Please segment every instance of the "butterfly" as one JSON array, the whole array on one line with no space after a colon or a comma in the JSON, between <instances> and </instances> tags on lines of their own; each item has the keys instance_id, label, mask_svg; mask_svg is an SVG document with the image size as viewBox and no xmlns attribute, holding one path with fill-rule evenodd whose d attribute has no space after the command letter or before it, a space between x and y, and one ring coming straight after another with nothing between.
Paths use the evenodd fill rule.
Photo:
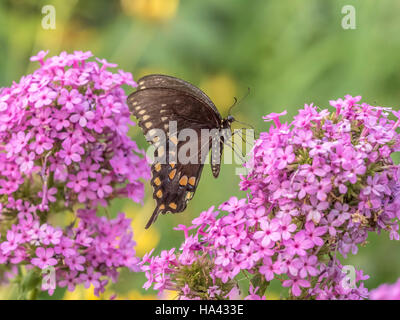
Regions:
<instances>
[{"instance_id":1,"label":"butterfly","mask_svg":"<svg viewBox=\"0 0 400 320\"><path fill-rule=\"evenodd\" d=\"M153 197L156 201L156 207L146 226L146 230L154 223L160 213L178 213L185 210L188 202L194 196L206 158L211 149L211 168L213 176L217 178L220 171L220 163L224 143L231 133L231 123L236 120L230 115L224 119L208 96L197 87L181 79L165 75L154 74L146 76L138 80L138 89L128 96L127 103L132 113L138 119L138 123L146 137L147 141L155 147L155 160L151 167L152 175L151 184L153 188ZM193 133L196 139L181 138L180 134L189 129L189 133ZM208 136L201 136L206 131L213 133Z\"/></svg>"}]
</instances>

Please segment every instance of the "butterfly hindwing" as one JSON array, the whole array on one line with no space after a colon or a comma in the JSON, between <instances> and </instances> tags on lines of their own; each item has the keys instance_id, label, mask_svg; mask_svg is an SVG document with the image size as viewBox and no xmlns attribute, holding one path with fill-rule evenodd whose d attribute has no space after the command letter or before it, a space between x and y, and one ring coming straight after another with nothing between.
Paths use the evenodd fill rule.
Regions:
<instances>
[{"instance_id":1,"label":"butterfly hindwing","mask_svg":"<svg viewBox=\"0 0 400 320\"><path fill-rule=\"evenodd\" d=\"M150 220L146 228L152 224L160 213L164 214L168 212L175 213L184 211L188 201L192 199L196 190L202 171L204 162L211 145L211 140L204 141L187 139L177 142L176 147L172 141L166 147L166 152L164 161L160 161L156 158L155 162L152 166L152 178L151 182L153 189L153 197L156 201L156 207ZM173 156L175 153L181 151L185 145L189 151L185 154L186 164L179 163ZM196 150L192 155L190 150ZM200 136L200 132L197 130L198 136ZM157 150L155 155L159 155Z\"/></svg>"},{"instance_id":2,"label":"butterfly hindwing","mask_svg":"<svg viewBox=\"0 0 400 320\"><path fill-rule=\"evenodd\" d=\"M201 174L203 168L203 164L189 164L185 165L177 164L167 164L155 163L152 167L152 178L151 183L153 187L153 197L156 202L156 207L146 227L147 228L154 222L159 214L183 212L186 208L187 202L191 200L196 190Z\"/></svg>"}]
</instances>

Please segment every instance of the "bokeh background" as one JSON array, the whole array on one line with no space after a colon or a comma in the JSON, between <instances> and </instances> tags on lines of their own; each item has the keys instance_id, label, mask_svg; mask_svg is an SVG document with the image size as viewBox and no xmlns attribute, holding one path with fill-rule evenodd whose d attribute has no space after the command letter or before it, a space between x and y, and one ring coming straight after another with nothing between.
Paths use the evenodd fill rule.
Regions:
<instances>
[{"instance_id":1,"label":"bokeh background","mask_svg":"<svg viewBox=\"0 0 400 320\"><path fill-rule=\"evenodd\" d=\"M50 55L58 54L62 51L90 50L97 56L118 64L120 68L133 73L135 79L150 73L165 73L183 78L203 89L213 100L224 116L236 97L244 97L250 87L250 94L233 111L233 115L242 122L251 123L260 132L268 127L260 117L268 113L288 110L288 120L306 103L313 103L326 108L330 99L336 99L347 94L363 96L363 100L371 104L398 108L400 101L400 19L400 2L396 0L305 0L301 1L285 0L132 0L111 1L107 0L57 1L1 0L0 5L0 87L7 86L38 66L29 62L29 57L41 50L50 50ZM124 211L131 217L139 257L155 247L156 252L178 246L183 239L182 233L172 229L179 224L187 224L202 211L226 201L231 195L244 196L238 190L239 177L235 173L236 165L223 165L219 179L213 179L209 167L205 169L195 197L184 214L162 216L150 230L144 231L144 226L154 207L150 187L146 183L146 196L143 207L126 200L113 203L113 212ZM369 244L355 256L351 256L344 262L363 269L372 277L365 283L371 289L383 282L394 282L400 275L400 242L390 241L387 233L379 236L371 235ZM174 298L172 296L157 297L152 290L145 291L141 288L145 280L143 276L125 271L117 284L110 286L104 298L116 292L120 299L141 299ZM42 6L52 4L56 10L56 30L42 29ZM342 7L351 4L356 10L356 30L342 29ZM51 299L94 299L92 291L80 289L72 293L58 290ZM136 126L130 133L143 149L149 147ZM7 299L9 292L8 287L1 287L0 298ZM272 292L268 298L278 297L279 292Z\"/></svg>"}]
</instances>

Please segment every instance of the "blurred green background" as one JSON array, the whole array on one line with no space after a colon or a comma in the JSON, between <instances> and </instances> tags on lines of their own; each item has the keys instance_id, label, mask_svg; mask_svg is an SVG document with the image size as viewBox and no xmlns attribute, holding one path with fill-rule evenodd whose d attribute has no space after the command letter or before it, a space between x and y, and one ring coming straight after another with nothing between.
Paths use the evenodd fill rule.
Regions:
<instances>
[{"instance_id":1,"label":"blurred green background","mask_svg":"<svg viewBox=\"0 0 400 320\"><path fill-rule=\"evenodd\" d=\"M245 96L249 87L251 94L233 109L233 115L241 121L251 123L260 131L267 129L260 116L288 109L288 120L306 103L313 103L326 108L330 99L336 99L346 94L362 95L364 101L376 105L397 107L400 100L400 19L400 2L396 0L322 0L251 0L129 0L55 1L1 0L0 5L0 86L8 86L25 74L33 71L38 65L29 62L29 57L41 50L50 50L50 55L56 55L62 51L91 50L96 56L117 64L126 71L132 72L135 79L150 73L164 73L180 77L202 88L213 100L224 116L235 98ZM155 246L156 252L179 245L183 238L181 233L171 229L178 224L187 224L202 211L221 203L233 195L240 196L237 185L239 181L234 165L224 165L218 179L213 178L209 169L205 168L197 193L184 214L162 216L148 232L143 228L154 206L149 185L143 207L126 200L113 203L113 211L123 210L131 217L140 256ZM363 269L372 277L365 283L371 289L383 282L394 282L400 275L400 243L389 240L387 233L379 236L371 235L369 245L360 249L358 256L350 256L346 263ZM132 299L157 298L152 290L143 291L144 276L123 272L118 284L111 286L108 293L117 292L119 298ZM56 30L42 29L42 6L52 4L56 10ZM356 29L342 29L342 8L346 5L353 5L356 11ZM93 299L91 291L80 289L72 293L57 291L53 298L77 299ZM142 148L148 148L139 129L135 126L130 133ZM2 287L0 293L1 298L7 298L7 288Z\"/></svg>"}]
</instances>

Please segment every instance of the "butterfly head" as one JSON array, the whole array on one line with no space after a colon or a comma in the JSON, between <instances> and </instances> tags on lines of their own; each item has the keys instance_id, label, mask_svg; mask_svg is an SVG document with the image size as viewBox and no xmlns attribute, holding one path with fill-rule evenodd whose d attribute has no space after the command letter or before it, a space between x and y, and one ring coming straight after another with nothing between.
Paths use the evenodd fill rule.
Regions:
<instances>
[{"instance_id":1,"label":"butterfly head","mask_svg":"<svg viewBox=\"0 0 400 320\"><path fill-rule=\"evenodd\" d=\"M226 119L223 120L222 127L225 128L230 128L232 123L235 121L234 117L230 115L228 115Z\"/></svg>"}]
</instances>

